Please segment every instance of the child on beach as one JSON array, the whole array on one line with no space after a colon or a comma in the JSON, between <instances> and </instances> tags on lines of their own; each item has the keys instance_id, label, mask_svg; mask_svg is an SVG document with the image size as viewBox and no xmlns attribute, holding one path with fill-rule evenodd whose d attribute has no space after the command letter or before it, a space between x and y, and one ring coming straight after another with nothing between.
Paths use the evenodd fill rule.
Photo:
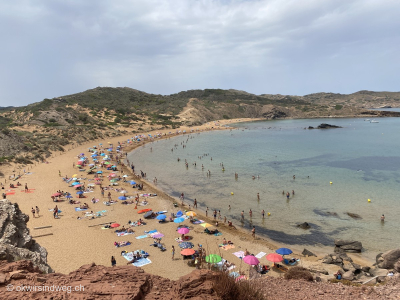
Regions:
<instances>
[{"instance_id":1,"label":"child on beach","mask_svg":"<svg viewBox=\"0 0 400 300\"><path fill-rule=\"evenodd\" d=\"M35 217L35 209L32 207L31 211L33 215L34 219Z\"/></svg>"},{"instance_id":2,"label":"child on beach","mask_svg":"<svg viewBox=\"0 0 400 300\"><path fill-rule=\"evenodd\" d=\"M38 207L39 206L34 207L36 208L36 213L39 218L39 213L40 211Z\"/></svg>"}]
</instances>

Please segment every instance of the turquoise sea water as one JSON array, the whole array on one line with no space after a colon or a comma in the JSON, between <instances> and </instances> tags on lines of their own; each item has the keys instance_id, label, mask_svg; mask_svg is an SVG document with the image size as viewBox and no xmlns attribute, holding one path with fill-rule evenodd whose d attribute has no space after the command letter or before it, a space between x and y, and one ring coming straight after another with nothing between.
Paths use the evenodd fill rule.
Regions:
<instances>
[{"instance_id":1,"label":"turquoise sea water","mask_svg":"<svg viewBox=\"0 0 400 300\"><path fill-rule=\"evenodd\" d=\"M195 133L154 142L138 149L128 155L129 160L134 163L136 174L141 170L147 173L148 180L158 179L158 186L171 195L178 197L182 191L185 195L185 202L189 204L196 198L200 209L205 210L209 206L209 216L214 209L221 210L221 214L236 224L250 229L252 224L256 226L257 234L264 234L276 241L288 244L332 246L335 238L354 239L362 242L366 252L371 254L397 247L400 241L398 231L400 221L400 118L381 118L377 124L361 119L314 119L267 121L237 124L234 130ZM321 122L342 126L343 128L323 130L304 130L309 126L318 126ZM309 230L298 229L295 224L306 221L313 227ZM363 219L355 220L348 216L345 212L358 213ZM288 199L282 194L282 190L296 193ZM272 214L263 220L261 216L261 209ZM245 210L245 223L240 222L240 213ZM380 217L384 213L387 220L381 224ZM253 218L249 218L249 209L253 210ZM190 166L185 168L185 158ZM235 180L235 171L240 176ZM206 176L209 169L212 176ZM256 199L260 193L260 202ZM221 162L225 168L222 172Z\"/></svg>"}]
</instances>

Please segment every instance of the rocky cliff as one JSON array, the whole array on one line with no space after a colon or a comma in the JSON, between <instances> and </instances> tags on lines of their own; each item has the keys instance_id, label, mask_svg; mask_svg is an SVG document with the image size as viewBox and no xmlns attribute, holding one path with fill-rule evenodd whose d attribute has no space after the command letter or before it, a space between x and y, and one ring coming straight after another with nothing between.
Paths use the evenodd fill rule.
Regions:
<instances>
[{"instance_id":1,"label":"rocky cliff","mask_svg":"<svg viewBox=\"0 0 400 300\"><path fill-rule=\"evenodd\" d=\"M49 273L53 271L47 263L47 251L33 240L27 227L26 224L29 220L29 216L21 212L21 211L16 203L12 203L7 200L2 200L0 203L0 260L11 262L22 260L30 260L37 269L44 273Z\"/></svg>"}]
</instances>

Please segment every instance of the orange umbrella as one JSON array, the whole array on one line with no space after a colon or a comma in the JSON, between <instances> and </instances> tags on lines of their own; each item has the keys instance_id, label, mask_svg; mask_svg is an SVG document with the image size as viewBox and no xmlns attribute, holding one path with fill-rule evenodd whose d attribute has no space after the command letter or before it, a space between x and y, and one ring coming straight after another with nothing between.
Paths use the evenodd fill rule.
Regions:
<instances>
[{"instance_id":1,"label":"orange umbrella","mask_svg":"<svg viewBox=\"0 0 400 300\"><path fill-rule=\"evenodd\" d=\"M115 228L120 226L120 224L116 223L114 223L110 225L110 227Z\"/></svg>"},{"instance_id":2,"label":"orange umbrella","mask_svg":"<svg viewBox=\"0 0 400 300\"><path fill-rule=\"evenodd\" d=\"M183 255L187 256L189 255L193 255L195 252L195 250L191 249L185 249L180 252L182 256Z\"/></svg>"}]
</instances>

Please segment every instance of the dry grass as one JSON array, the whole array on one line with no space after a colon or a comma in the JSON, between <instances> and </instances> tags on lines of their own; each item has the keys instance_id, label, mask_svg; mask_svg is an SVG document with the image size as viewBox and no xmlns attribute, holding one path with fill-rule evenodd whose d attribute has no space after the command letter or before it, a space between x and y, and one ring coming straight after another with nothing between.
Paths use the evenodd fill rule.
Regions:
<instances>
[{"instance_id":1,"label":"dry grass","mask_svg":"<svg viewBox=\"0 0 400 300\"><path fill-rule=\"evenodd\" d=\"M238 300L266 300L261 290L251 281L243 280L236 282L234 278L230 277L227 273L223 272L218 272L217 276L213 277L214 283L213 288L219 297L223 300L229 300L233 299Z\"/></svg>"},{"instance_id":2,"label":"dry grass","mask_svg":"<svg viewBox=\"0 0 400 300\"><path fill-rule=\"evenodd\" d=\"M313 281L313 275L307 270L305 268L296 266L291 268L285 273L284 278L289 280L290 279L303 279L307 281Z\"/></svg>"}]
</instances>

